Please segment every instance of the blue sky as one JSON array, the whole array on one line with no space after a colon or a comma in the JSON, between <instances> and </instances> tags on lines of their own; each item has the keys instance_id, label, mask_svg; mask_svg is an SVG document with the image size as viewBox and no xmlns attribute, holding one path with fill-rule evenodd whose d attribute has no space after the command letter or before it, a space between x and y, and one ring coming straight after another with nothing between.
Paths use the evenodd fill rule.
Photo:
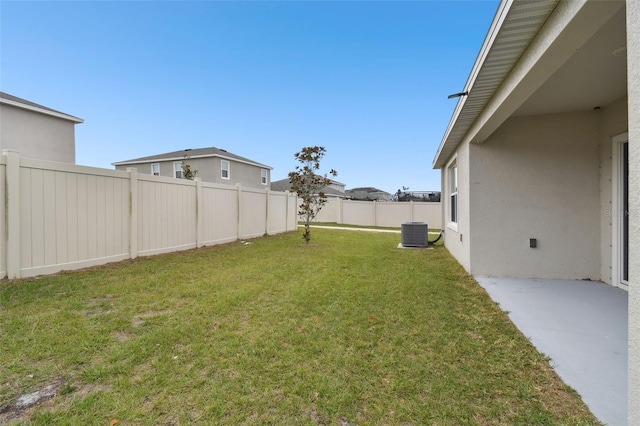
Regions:
<instances>
[{"instance_id":1,"label":"blue sky","mask_svg":"<svg viewBox=\"0 0 640 426\"><path fill-rule=\"evenodd\" d=\"M355 1L347 2L217 1L12 2L0 1L0 90L84 119L76 128L76 163L112 169L112 162L188 148L215 146L273 167L272 180L282 179L297 165L293 155L304 146L321 145L327 148L321 172L337 169L337 179L348 187L373 186L393 193L403 185L413 190L440 190L440 174L430 166L457 100L448 100L447 95L461 91L497 8L498 0L383 2Z\"/></svg>"}]
</instances>

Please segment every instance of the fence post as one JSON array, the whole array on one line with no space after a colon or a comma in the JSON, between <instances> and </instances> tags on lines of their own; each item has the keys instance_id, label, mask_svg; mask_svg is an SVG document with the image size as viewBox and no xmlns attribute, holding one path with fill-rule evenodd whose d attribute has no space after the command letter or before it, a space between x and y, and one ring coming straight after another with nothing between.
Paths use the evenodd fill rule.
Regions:
<instances>
[{"instance_id":1,"label":"fence post","mask_svg":"<svg viewBox=\"0 0 640 426\"><path fill-rule=\"evenodd\" d=\"M342 224L343 222L343 200L342 198L338 198L338 206L337 211L338 209L337 218L337 222L338 224Z\"/></svg>"},{"instance_id":2,"label":"fence post","mask_svg":"<svg viewBox=\"0 0 640 426\"><path fill-rule=\"evenodd\" d=\"M237 208L238 212L237 223L237 239L241 239L242 231L242 193L241 186L238 182L238 184L236 184L237 190Z\"/></svg>"},{"instance_id":3,"label":"fence post","mask_svg":"<svg viewBox=\"0 0 640 426\"><path fill-rule=\"evenodd\" d=\"M128 168L125 170L129 173L130 179L130 195L129 199L130 217L129 235L130 239L129 245L130 257L134 260L138 255L138 187L137 168Z\"/></svg>"},{"instance_id":4,"label":"fence post","mask_svg":"<svg viewBox=\"0 0 640 426\"><path fill-rule=\"evenodd\" d=\"M286 196L285 211L285 232L288 232L289 230L289 208L290 210L289 203L290 193L287 189L287 191L285 191Z\"/></svg>"},{"instance_id":5,"label":"fence post","mask_svg":"<svg viewBox=\"0 0 640 426\"><path fill-rule=\"evenodd\" d=\"M202 183L201 178L195 176L194 180L196 184L195 206L196 222L196 247L201 249L203 238L203 210L202 189Z\"/></svg>"},{"instance_id":6,"label":"fence post","mask_svg":"<svg viewBox=\"0 0 640 426\"><path fill-rule=\"evenodd\" d=\"M377 217L377 202L374 200L373 202L372 200L373 210L374 226L378 226Z\"/></svg>"},{"instance_id":7,"label":"fence post","mask_svg":"<svg viewBox=\"0 0 640 426\"><path fill-rule=\"evenodd\" d=\"M21 248L20 193L20 155L18 151L12 150L2 150L3 154L6 155L7 160L5 177L6 181L6 209L7 251L6 255L7 267L7 278L12 279L21 277L20 269L21 265Z\"/></svg>"},{"instance_id":8,"label":"fence post","mask_svg":"<svg viewBox=\"0 0 640 426\"><path fill-rule=\"evenodd\" d=\"M410 222L414 222L414 202L411 200L409 201L410 205Z\"/></svg>"},{"instance_id":9,"label":"fence post","mask_svg":"<svg viewBox=\"0 0 640 426\"><path fill-rule=\"evenodd\" d=\"M270 193L268 187L265 191L266 202L265 205L265 230L264 234L268 236L269 212L269 197Z\"/></svg>"}]
</instances>

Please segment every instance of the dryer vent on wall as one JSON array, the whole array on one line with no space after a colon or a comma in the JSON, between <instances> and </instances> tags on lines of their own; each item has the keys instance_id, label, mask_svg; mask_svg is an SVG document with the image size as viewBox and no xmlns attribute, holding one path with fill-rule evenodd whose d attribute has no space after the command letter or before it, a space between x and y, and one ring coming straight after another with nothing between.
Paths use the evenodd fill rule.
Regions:
<instances>
[{"instance_id":1,"label":"dryer vent on wall","mask_svg":"<svg viewBox=\"0 0 640 426\"><path fill-rule=\"evenodd\" d=\"M401 225L401 244L405 247L428 247L428 225L423 222L406 222Z\"/></svg>"}]
</instances>

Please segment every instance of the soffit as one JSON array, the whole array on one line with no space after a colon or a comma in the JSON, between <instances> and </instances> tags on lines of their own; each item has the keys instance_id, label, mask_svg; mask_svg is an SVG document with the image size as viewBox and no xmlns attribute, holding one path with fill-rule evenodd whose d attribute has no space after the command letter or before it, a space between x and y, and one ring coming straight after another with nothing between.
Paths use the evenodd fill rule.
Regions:
<instances>
[{"instance_id":1,"label":"soffit","mask_svg":"<svg viewBox=\"0 0 640 426\"><path fill-rule=\"evenodd\" d=\"M448 159L486 105L530 44L558 3L558 0L543 0L539 1L503 1L499 7L491 27L487 35L482 49L471 72L464 89L469 94L459 98L456 108L448 126L433 163L434 168L443 167Z\"/></svg>"},{"instance_id":2,"label":"soffit","mask_svg":"<svg viewBox=\"0 0 640 426\"><path fill-rule=\"evenodd\" d=\"M626 70L627 66L626 43L626 11L623 7L604 25L570 58L528 99L513 114L517 116L532 115L592 110L597 107L603 107L625 96L627 91L627 81Z\"/></svg>"}]
</instances>

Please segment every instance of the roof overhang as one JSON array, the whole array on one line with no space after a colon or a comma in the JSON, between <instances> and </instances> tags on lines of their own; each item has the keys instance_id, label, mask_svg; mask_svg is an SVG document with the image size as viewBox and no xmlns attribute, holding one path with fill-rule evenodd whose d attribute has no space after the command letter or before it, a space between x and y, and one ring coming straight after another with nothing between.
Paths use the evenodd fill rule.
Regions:
<instances>
[{"instance_id":1,"label":"roof overhang","mask_svg":"<svg viewBox=\"0 0 640 426\"><path fill-rule=\"evenodd\" d=\"M85 121L83 119L66 114L30 103L24 103L17 100L0 97L0 103L23 109L28 110L35 112L70 121L76 123L82 123Z\"/></svg>"},{"instance_id":2,"label":"roof overhang","mask_svg":"<svg viewBox=\"0 0 640 426\"><path fill-rule=\"evenodd\" d=\"M530 1L503 0L500 4L489 31L463 90L469 95L460 97L433 162L433 168L443 168L460 143L481 143L495 131L505 120L511 116L573 56L578 52L585 43L624 6L624 1L611 1L579 0L568 2L554 0Z\"/></svg>"}]
</instances>

